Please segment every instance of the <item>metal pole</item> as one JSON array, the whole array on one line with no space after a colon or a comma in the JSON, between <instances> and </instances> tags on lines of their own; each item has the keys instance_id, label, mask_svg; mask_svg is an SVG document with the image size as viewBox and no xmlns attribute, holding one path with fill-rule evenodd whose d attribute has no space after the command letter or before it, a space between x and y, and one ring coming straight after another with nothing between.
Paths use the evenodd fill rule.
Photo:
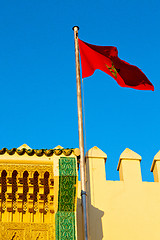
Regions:
<instances>
[{"instance_id":1,"label":"metal pole","mask_svg":"<svg viewBox=\"0 0 160 240\"><path fill-rule=\"evenodd\" d=\"M82 105L81 88L80 68L79 55L78 35L79 26L74 26L73 28L74 32L75 50L75 54L76 70L76 74L77 92L77 97L78 115L78 123L79 139L80 157L80 167L81 185L81 194L82 202L83 216L84 228L85 240L88 240L88 231L87 218L88 218L86 202L86 186L85 169L85 165L84 146L83 127Z\"/></svg>"}]
</instances>

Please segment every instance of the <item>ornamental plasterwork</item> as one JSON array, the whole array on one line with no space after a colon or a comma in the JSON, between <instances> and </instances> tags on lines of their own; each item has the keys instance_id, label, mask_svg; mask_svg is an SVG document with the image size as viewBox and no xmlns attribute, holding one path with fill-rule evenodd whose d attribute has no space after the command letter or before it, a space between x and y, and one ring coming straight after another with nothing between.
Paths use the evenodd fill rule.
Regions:
<instances>
[{"instance_id":1,"label":"ornamental plasterwork","mask_svg":"<svg viewBox=\"0 0 160 240\"><path fill-rule=\"evenodd\" d=\"M51 224L44 224L46 223L41 224L31 223L33 224L27 223L1 223L0 228L0 240L28 240L32 239L33 240L53 240L54 238L54 226Z\"/></svg>"},{"instance_id":2,"label":"ornamental plasterwork","mask_svg":"<svg viewBox=\"0 0 160 240\"><path fill-rule=\"evenodd\" d=\"M8 176L12 175L12 173L15 169L16 170L21 178L23 176L23 172L26 171L27 171L33 175L35 171L39 171L37 172L41 175L44 175L45 172L48 171L50 175L50 178L53 178L53 166L47 165L32 165L26 164L28 165L24 164L0 164L0 175L3 170L6 170Z\"/></svg>"},{"instance_id":3,"label":"ornamental plasterwork","mask_svg":"<svg viewBox=\"0 0 160 240\"><path fill-rule=\"evenodd\" d=\"M56 175L55 174L55 169L52 164L55 164L55 158L51 159L54 160L48 164L35 164L27 162L23 164L21 156L15 158L16 163L14 165L14 158L11 162L6 158L4 164L0 154L1 161L0 164L0 187L1 191L0 208L0 240L59 240L75 240L76 238L75 220L77 183L78 179L77 172L77 157L70 155L73 150L63 150L64 155L62 156L62 150L55 150L53 153L55 154L58 162L57 166ZM41 151L36 153L50 154L49 152ZM5 153L11 155L16 150ZM21 163L19 165L17 159L21 159ZM18 151L18 155L25 151ZM39 157L43 160L43 156Z\"/></svg>"}]
</instances>

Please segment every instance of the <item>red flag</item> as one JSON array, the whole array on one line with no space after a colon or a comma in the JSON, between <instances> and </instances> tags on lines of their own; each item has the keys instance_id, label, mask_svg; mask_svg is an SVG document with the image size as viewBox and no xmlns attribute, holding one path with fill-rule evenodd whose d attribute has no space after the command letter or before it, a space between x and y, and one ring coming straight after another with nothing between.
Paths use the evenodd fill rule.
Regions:
<instances>
[{"instance_id":1,"label":"red flag","mask_svg":"<svg viewBox=\"0 0 160 240\"><path fill-rule=\"evenodd\" d=\"M103 71L109 75L114 78L121 87L128 87L141 90L150 90L154 91L154 87L152 84L141 70L137 67L126 62L122 60L118 57L118 51L116 47L110 46L102 46L92 45L85 42L79 39L79 46L81 59L82 71L82 78L88 77L92 75L96 69L99 69Z\"/></svg>"}]
</instances>

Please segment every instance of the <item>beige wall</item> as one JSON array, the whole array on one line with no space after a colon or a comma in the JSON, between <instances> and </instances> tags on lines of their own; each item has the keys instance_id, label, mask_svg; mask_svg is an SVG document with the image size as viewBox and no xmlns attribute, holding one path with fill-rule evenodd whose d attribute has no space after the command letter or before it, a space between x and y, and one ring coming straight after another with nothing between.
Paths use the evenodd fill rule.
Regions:
<instances>
[{"instance_id":1,"label":"beige wall","mask_svg":"<svg viewBox=\"0 0 160 240\"><path fill-rule=\"evenodd\" d=\"M88 151L86 159L87 187L89 222L89 230L90 240L122 240L143 240L141 239L150 240L160 240L160 152L158 152L154 158L151 170L153 173L155 182L142 182L141 171L140 166L141 156L127 148L121 155L118 166L118 170L120 175L120 181L107 181L105 174L105 162L107 155L96 147L94 147ZM80 195L80 181L79 183L79 190L77 210L77 228L78 240L83 240L82 227L82 217Z\"/></svg>"}]
</instances>

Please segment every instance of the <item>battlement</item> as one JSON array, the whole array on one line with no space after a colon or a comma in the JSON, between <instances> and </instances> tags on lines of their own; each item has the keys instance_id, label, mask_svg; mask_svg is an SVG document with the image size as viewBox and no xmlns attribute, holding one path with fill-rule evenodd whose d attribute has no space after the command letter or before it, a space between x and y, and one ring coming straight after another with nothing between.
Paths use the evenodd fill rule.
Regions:
<instances>
[{"instance_id":1,"label":"battlement","mask_svg":"<svg viewBox=\"0 0 160 240\"><path fill-rule=\"evenodd\" d=\"M142 180L141 167L140 165L142 158L140 155L128 148L127 148L121 153L118 164L117 169L119 172L120 181L130 181L141 182ZM104 167L105 169L105 163L107 159L107 154L102 151L102 150L95 146L96 147L91 148L86 154L86 158L88 162L92 161L92 165L91 163L90 166L93 165L97 175L101 175L101 179L106 180L105 172ZM151 172L153 172L154 180L156 182L160 182L160 150L154 157L151 168Z\"/></svg>"},{"instance_id":2,"label":"battlement","mask_svg":"<svg viewBox=\"0 0 160 240\"><path fill-rule=\"evenodd\" d=\"M140 164L142 159L140 155L127 148L124 150L120 156L117 168L121 180L117 181L106 180L106 174L105 163L107 159L107 155L97 147L93 147L86 153L86 166L87 188L87 193L89 217L89 232L91 240L104 239L115 240L119 239L128 240L139 240L143 239L148 240L152 239L159 240L160 232L159 224L160 216L160 150L155 156L151 168L151 172L153 172L154 178L154 182L143 182L142 177ZM78 239L83 239L81 232L81 208L80 201L79 199L77 209L78 213ZM80 184L79 187L79 193L78 200L80 197Z\"/></svg>"}]
</instances>

